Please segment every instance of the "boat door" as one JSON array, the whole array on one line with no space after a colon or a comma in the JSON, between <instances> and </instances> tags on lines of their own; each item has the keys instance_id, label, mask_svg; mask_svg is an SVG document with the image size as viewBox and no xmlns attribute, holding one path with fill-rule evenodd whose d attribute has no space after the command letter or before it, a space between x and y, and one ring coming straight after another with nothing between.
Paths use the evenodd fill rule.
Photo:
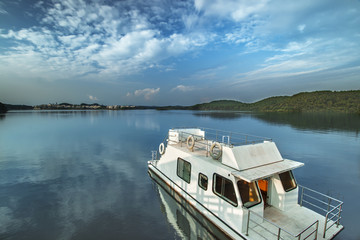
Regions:
<instances>
[{"instance_id":1,"label":"boat door","mask_svg":"<svg viewBox=\"0 0 360 240\"><path fill-rule=\"evenodd\" d=\"M270 178L268 178L264 179L258 180L258 185L260 189L261 193L264 203L264 208L265 208L270 205L269 198L270 200L269 188L269 184Z\"/></svg>"}]
</instances>

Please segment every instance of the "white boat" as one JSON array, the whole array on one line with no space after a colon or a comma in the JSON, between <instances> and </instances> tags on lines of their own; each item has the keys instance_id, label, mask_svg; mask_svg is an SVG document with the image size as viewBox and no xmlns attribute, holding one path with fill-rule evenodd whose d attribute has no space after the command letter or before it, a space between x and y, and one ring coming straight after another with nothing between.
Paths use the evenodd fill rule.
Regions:
<instances>
[{"instance_id":1,"label":"white boat","mask_svg":"<svg viewBox=\"0 0 360 240\"><path fill-rule=\"evenodd\" d=\"M177 234L182 239L210 240L225 239L230 239L223 232L219 231L216 227L212 225L210 221L203 217L193 208L189 205L185 203L183 199L177 194L175 192L165 188L159 184L155 184L155 190L157 190L161 204L161 211L165 216L168 222L173 227Z\"/></svg>"},{"instance_id":2,"label":"white boat","mask_svg":"<svg viewBox=\"0 0 360 240\"><path fill-rule=\"evenodd\" d=\"M304 165L303 163L283 158L274 142L270 139L254 136L203 128L179 128L170 129L164 141L159 146L160 159L156 151L153 152L153 159L147 163L150 176L170 191L178 196L178 201L195 209L196 213L207 220L211 228L215 228L225 234L228 239L331 239L344 228L340 223L343 202L329 196L299 185L295 180L292 170Z\"/></svg>"}]
</instances>

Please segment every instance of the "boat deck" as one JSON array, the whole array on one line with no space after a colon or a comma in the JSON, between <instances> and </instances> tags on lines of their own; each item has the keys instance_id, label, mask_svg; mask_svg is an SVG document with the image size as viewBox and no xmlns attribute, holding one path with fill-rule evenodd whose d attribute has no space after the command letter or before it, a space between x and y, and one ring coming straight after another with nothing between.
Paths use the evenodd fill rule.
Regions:
<instances>
[{"instance_id":1,"label":"boat deck","mask_svg":"<svg viewBox=\"0 0 360 240\"><path fill-rule=\"evenodd\" d=\"M187 145L186 141L176 143L172 141L170 145L177 148L182 150L182 151L190 153L194 155L202 156L206 156L206 157L210 156L209 154L209 150L212 143L212 141L206 140L197 140L192 150L190 150L187 146Z\"/></svg>"},{"instance_id":2,"label":"boat deck","mask_svg":"<svg viewBox=\"0 0 360 240\"><path fill-rule=\"evenodd\" d=\"M227 169L229 173L238 178L252 182L273 176L279 172L289 171L304 164L282 158L275 145L271 140L259 138L251 141L247 136L239 142L233 143L234 138L233 135L221 135L216 131L214 140L206 139L204 132L196 129L184 129L180 131L170 130L167 140L167 145L177 149L185 153L205 159L212 158L209 152L216 160L217 151L221 151L221 147L213 145L216 142L221 144L222 148L226 150L224 157L233 154L233 158L228 157L217 161L210 161L211 164L220 166ZM294 239L298 240L313 239L332 239L345 227L338 225L333 221L341 220L342 202L331 197L299 185L298 205L295 199L289 210L284 211L272 206L266 206L263 213L263 217L249 209L248 213L250 217L248 224L240 226L249 226L248 230L240 229L243 234L248 233L247 239ZM325 225L326 217L306 207L316 207L316 210L323 210L325 215L329 217L326 231ZM283 200L280 204L286 204ZM258 145L254 143L263 143ZM245 146L240 148L236 146ZM191 149L188 145L193 146ZM325 231L325 238L323 237Z\"/></svg>"},{"instance_id":3,"label":"boat deck","mask_svg":"<svg viewBox=\"0 0 360 240\"><path fill-rule=\"evenodd\" d=\"M265 208L264 213L264 218L283 228L285 230L295 235L295 236L300 233L309 226L317 220L319 220L317 239L331 239L344 228L341 224L337 227L335 223L331 228L327 230L325 238L323 238L324 225L325 217L307 208L298 205L287 211L282 211L276 208L270 206ZM249 236L252 239L277 239L278 229L273 225L265 221L259 224L255 223L254 221L250 221ZM299 239L292 236L284 231L280 233L281 239ZM315 225L302 234L300 239L305 239L315 229ZM306 239L316 239L314 234ZM334 222L330 221L328 226Z\"/></svg>"}]
</instances>

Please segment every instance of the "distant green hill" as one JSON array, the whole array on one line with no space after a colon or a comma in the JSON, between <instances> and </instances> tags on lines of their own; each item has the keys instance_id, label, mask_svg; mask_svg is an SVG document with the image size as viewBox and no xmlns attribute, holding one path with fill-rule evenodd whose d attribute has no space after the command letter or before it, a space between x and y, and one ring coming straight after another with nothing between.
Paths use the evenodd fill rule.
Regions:
<instances>
[{"instance_id":1,"label":"distant green hill","mask_svg":"<svg viewBox=\"0 0 360 240\"><path fill-rule=\"evenodd\" d=\"M190 107L191 110L240 110L238 111L245 110L249 110L249 108L251 104L239 102L234 100L219 100L217 101L213 101L209 103L197 104L193 106Z\"/></svg>"},{"instance_id":2,"label":"distant green hill","mask_svg":"<svg viewBox=\"0 0 360 240\"><path fill-rule=\"evenodd\" d=\"M209 103L199 104L189 107L192 110L226 110L249 111L274 112L333 112L356 113L360 113L360 90L353 90L351 91L326 91L304 92L299 93L292 96L280 96L267 98L254 103L247 103L231 100L222 100L214 101Z\"/></svg>"}]
</instances>

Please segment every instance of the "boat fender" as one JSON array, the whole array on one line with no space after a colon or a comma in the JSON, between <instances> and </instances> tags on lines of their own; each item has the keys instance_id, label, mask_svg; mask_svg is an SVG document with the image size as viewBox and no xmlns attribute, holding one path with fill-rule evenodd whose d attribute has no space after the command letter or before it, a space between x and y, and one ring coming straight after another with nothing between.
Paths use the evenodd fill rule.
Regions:
<instances>
[{"instance_id":1,"label":"boat fender","mask_svg":"<svg viewBox=\"0 0 360 240\"><path fill-rule=\"evenodd\" d=\"M193 136L191 134L187 139L187 146L189 150L192 150L195 144L195 140Z\"/></svg>"},{"instance_id":2,"label":"boat fender","mask_svg":"<svg viewBox=\"0 0 360 240\"><path fill-rule=\"evenodd\" d=\"M162 156L165 152L165 147L164 143L161 143L159 146L159 152Z\"/></svg>"},{"instance_id":3,"label":"boat fender","mask_svg":"<svg viewBox=\"0 0 360 240\"><path fill-rule=\"evenodd\" d=\"M210 149L210 153L211 157L215 160L219 160L222 154L222 147L220 143L216 142L215 142L211 145ZM216 148L220 149L217 151L215 151L215 147Z\"/></svg>"}]
</instances>

